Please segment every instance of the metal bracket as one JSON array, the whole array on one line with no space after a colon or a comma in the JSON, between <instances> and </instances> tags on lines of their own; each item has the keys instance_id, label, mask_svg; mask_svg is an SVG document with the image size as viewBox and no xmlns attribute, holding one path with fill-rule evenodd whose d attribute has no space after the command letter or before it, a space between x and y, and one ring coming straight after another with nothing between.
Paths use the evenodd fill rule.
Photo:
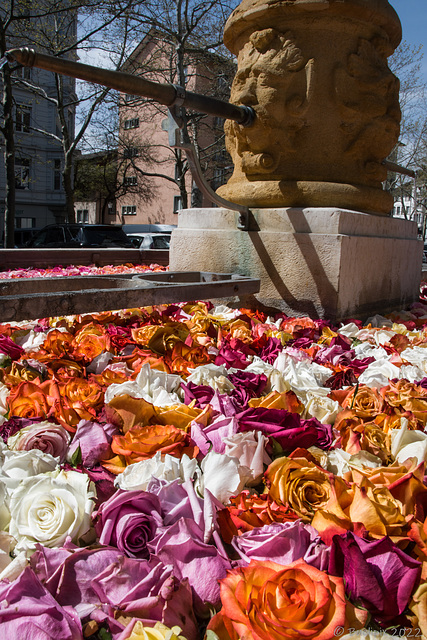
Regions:
<instances>
[{"instance_id":1,"label":"metal bracket","mask_svg":"<svg viewBox=\"0 0 427 640\"><path fill-rule=\"evenodd\" d=\"M175 104L168 109L168 118L162 121L162 129L168 133L169 146L180 149L185 152L193 179L202 193L213 202L219 206L235 211L239 213L237 228L245 231L249 231L249 217L250 211L247 206L238 204L224 199L216 194L205 179L198 158L195 148L185 131L184 127L185 121L182 112L184 111Z\"/></svg>"}]
</instances>

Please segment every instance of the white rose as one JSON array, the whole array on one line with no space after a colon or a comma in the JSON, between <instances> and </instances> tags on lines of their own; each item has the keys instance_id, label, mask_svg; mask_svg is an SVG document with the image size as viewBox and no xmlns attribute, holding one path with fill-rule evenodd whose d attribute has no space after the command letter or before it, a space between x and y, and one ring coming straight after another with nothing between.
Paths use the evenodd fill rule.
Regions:
<instances>
[{"instance_id":1,"label":"white rose","mask_svg":"<svg viewBox=\"0 0 427 640\"><path fill-rule=\"evenodd\" d=\"M388 357L387 351L382 347L374 347L367 342L362 342L362 343L355 345L353 349L357 358L362 359L366 357L371 357L377 359L375 360L386 358Z\"/></svg>"},{"instance_id":2,"label":"white rose","mask_svg":"<svg viewBox=\"0 0 427 640\"><path fill-rule=\"evenodd\" d=\"M10 520L9 502L9 498L6 485L0 480L0 530L5 530L8 528Z\"/></svg>"},{"instance_id":3,"label":"white rose","mask_svg":"<svg viewBox=\"0 0 427 640\"><path fill-rule=\"evenodd\" d=\"M11 519L9 529L10 534L17 540L16 551L31 549L38 543L50 548L62 546L69 536L75 543L89 531L94 503L95 493L94 487L86 474L73 471L56 471L23 480L18 487L12 494L10 502Z\"/></svg>"},{"instance_id":4,"label":"white rose","mask_svg":"<svg viewBox=\"0 0 427 640\"><path fill-rule=\"evenodd\" d=\"M218 391L220 393L229 393L236 387L228 380L227 375L235 369L226 369L224 365L207 364L188 370L192 372L187 378L187 384L189 381L199 385L207 385Z\"/></svg>"},{"instance_id":5,"label":"white rose","mask_svg":"<svg viewBox=\"0 0 427 640\"><path fill-rule=\"evenodd\" d=\"M243 433L237 433L230 437L222 439L225 446L225 455L236 458L240 461L240 464L250 469L252 480L251 484L257 483L264 470L264 465L268 465L272 462L265 450L265 446L268 440L261 432L250 431Z\"/></svg>"},{"instance_id":6,"label":"white rose","mask_svg":"<svg viewBox=\"0 0 427 640\"><path fill-rule=\"evenodd\" d=\"M109 363L114 357L113 353L109 352L110 351L105 351L94 358L91 362L86 368L88 373L93 373L98 375L102 373L107 367Z\"/></svg>"},{"instance_id":7,"label":"white rose","mask_svg":"<svg viewBox=\"0 0 427 640\"><path fill-rule=\"evenodd\" d=\"M17 451L7 450L2 452L3 457L3 461L0 467L0 478L7 487L9 492L15 490L22 480L36 476L45 473L54 471L58 465L59 459L52 456L37 449L33 449L28 451Z\"/></svg>"},{"instance_id":8,"label":"white rose","mask_svg":"<svg viewBox=\"0 0 427 640\"><path fill-rule=\"evenodd\" d=\"M277 391L280 393L285 392L290 390L290 386L284 379L282 374L270 364L264 361L256 355L251 362L246 368L245 371L257 374L263 374L268 378L268 382L265 393L269 393L271 391Z\"/></svg>"},{"instance_id":9,"label":"white rose","mask_svg":"<svg viewBox=\"0 0 427 640\"><path fill-rule=\"evenodd\" d=\"M15 558L12 558L12 553L16 545L16 540L10 535L3 531L0 531L0 581L6 579L10 581L10 582L16 579L22 572L28 564L28 560L24 552L20 552Z\"/></svg>"},{"instance_id":10,"label":"white rose","mask_svg":"<svg viewBox=\"0 0 427 640\"><path fill-rule=\"evenodd\" d=\"M353 468L362 470L367 467L370 468L377 468L382 466L381 459L369 452L362 450L357 453L352 455L341 449L335 449L326 453L328 459L327 466L327 470L338 476L342 476Z\"/></svg>"},{"instance_id":11,"label":"white rose","mask_svg":"<svg viewBox=\"0 0 427 640\"><path fill-rule=\"evenodd\" d=\"M167 454L163 456L159 451L152 458L129 465L115 480L115 485L123 490L133 491L135 490L146 491L149 483L152 477L165 480L169 482L178 479L183 482L194 476L198 468L197 459L190 459L185 453L180 460Z\"/></svg>"},{"instance_id":12,"label":"white rose","mask_svg":"<svg viewBox=\"0 0 427 640\"><path fill-rule=\"evenodd\" d=\"M223 305L218 305L211 311L209 315L214 317L219 320L228 321L233 319L241 315L240 309L233 309L227 306L222 304Z\"/></svg>"},{"instance_id":13,"label":"white rose","mask_svg":"<svg viewBox=\"0 0 427 640\"><path fill-rule=\"evenodd\" d=\"M223 504L227 504L231 496L240 493L243 489L247 482L252 480L251 470L241 464L237 458L231 457L211 451L204 458L201 464L203 474L199 483L196 483L196 487L201 496L207 490L218 500Z\"/></svg>"},{"instance_id":14,"label":"white rose","mask_svg":"<svg viewBox=\"0 0 427 640\"><path fill-rule=\"evenodd\" d=\"M359 384L365 384L370 387L381 388L388 385L390 379L400 378L400 371L398 367L391 363L388 358L383 358L368 365L368 366L360 376L358 380Z\"/></svg>"},{"instance_id":15,"label":"white rose","mask_svg":"<svg viewBox=\"0 0 427 640\"><path fill-rule=\"evenodd\" d=\"M37 350L45 341L48 333L38 332L36 333L32 328L29 332L25 332L20 335L18 331L14 335L14 341L26 351Z\"/></svg>"},{"instance_id":16,"label":"white rose","mask_svg":"<svg viewBox=\"0 0 427 640\"><path fill-rule=\"evenodd\" d=\"M349 338L355 338L357 334L359 331L359 327L354 323L349 323L339 328L337 332Z\"/></svg>"},{"instance_id":17,"label":"white rose","mask_svg":"<svg viewBox=\"0 0 427 640\"><path fill-rule=\"evenodd\" d=\"M147 362L141 368L136 379L119 384L113 384L108 387L105 393L105 403L108 404L115 396L127 394L136 398L141 398L157 406L168 406L182 403L176 392L183 381L179 375L169 374L165 372L152 369Z\"/></svg>"},{"instance_id":18,"label":"white rose","mask_svg":"<svg viewBox=\"0 0 427 640\"><path fill-rule=\"evenodd\" d=\"M334 424L337 415L341 408L338 402L326 396L331 390L320 387L316 390L307 391L306 396L305 408L303 416L305 418L314 417L324 424Z\"/></svg>"},{"instance_id":19,"label":"white rose","mask_svg":"<svg viewBox=\"0 0 427 640\"><path fill-rule=\"evenodd\" d=\"M401 429L392 429L391 434L391 451L397 462L402 463L409 458L413 457L417 459L417 464L427 461L427 433L417 430L408 430L408 420L405 418L401 418Z\"/></svg>"},{"instance_id":20,"label":"white rose","mask_svg":"<svg viewBox=\"0 0 427 640\"><path fill-rule=\"evenodd\" d=\"M401 352L401 356L403 360L409 363L418 367L425 375L427 372L427 348L418 346L413 346L407 348Z\"/></svg>"},{"instance_id":21,"label":"white rose","mask_svg":"<svg viewBox=\"0 0 427 640\"><path fill-rule=\"evenodd\" d=\"M2 383L0 383L0 425L4 423L6 418L5 417L8 410L7 404L7 399L10 393L10 391L8 387Z\"/></svg>"},{"instance_id":22,"label":"white rose","mask_svg":"<svg viewBox=\"0 0 427 640\"><path fill-rule=\"evenodd\" d=\"M281 372L285 380L303 403L305 404L306 398L306 394L308 390L316 390L323 385L326 380L331 377L331 370L321 365L312 362L311 359L305 359L301 361L296 360L291 354L283 352L278 355L273 366Z\"/></svg>"}]
</instances>

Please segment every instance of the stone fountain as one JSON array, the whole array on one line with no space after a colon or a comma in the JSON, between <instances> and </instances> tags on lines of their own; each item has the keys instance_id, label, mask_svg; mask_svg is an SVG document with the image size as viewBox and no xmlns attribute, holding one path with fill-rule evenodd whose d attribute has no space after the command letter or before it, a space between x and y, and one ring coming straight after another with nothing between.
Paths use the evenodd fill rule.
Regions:
<instances>
[{"instance_id":1,"label":"stone fountain","mask_svg":"<svg viewBox=\"0 0 427 640\"><path fill-rule=\"evenodd\" d=\"M398 142L400 117L398 80L389 69L387 60L401 41L401 26L398 16L387 0L243 0L227 21L223 40L239 62L231 93L232 103L253 107L257 117L249 128L228 119L225 127L227 148L235 167L229 182L217 191L221 197L250 207L249 231L238 229L238 213L224 208L190 209L180 212L177 230L172 235L170 267L175 270L205 270L236 273L261 279L261 291L254 297L234 301L241 306L262 305L279 309L291 315L309 315L337 320L385 312L405 306L418 298L421 273L422 244L417 238L417 223L390 217L394 199L383 187L388 172L384 162Z\"/></svg>"}]
</instances>

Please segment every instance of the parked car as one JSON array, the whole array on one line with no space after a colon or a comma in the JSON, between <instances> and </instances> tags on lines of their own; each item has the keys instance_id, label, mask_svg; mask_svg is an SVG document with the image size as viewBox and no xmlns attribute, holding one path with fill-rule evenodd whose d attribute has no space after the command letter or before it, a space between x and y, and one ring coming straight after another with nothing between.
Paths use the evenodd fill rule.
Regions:
<instances>
[{"instance_id":1,"label":"parked car","mask_svg":"<svg viewBox=\"0 0 427 640\"><path fill-rule=\"evenodd\" d=\"M170 245L171 234L163 233L129 233L128 236L134 246L143 250L150 249L169 249Z\"/></svg>"},{"instance_id":2,"label":"parked car","mask_svg":"<svg viewBox=\"0 0 427 640\"><path fill-rule=\"evenodd\" d=\"M78 248L82 247L107 248L111 247L130 248L134 247L131 241L120 226L94 224L66 223L48 225L35 234L31 240L26 244L26 247L33 248Z\"/></svg>"}]
</instances>

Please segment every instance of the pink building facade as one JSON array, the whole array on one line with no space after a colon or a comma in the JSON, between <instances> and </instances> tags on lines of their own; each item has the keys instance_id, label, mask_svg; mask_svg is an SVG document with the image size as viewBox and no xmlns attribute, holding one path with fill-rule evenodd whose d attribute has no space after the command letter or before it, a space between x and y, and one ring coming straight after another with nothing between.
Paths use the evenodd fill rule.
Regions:
<instances>
[{"instance_id":1,"label":"pink building facade","mask_svg":"<svg viewBox=\"0 0 427 640\"><path fill-rule=\"evenodd\" d=\"M169 147L167 131L162 130L162 122L167 116L167 108L137 96L123 94L120 99L119 116L119 145L118 154L121 167L119 175L124 187L124 193L117 198L115 219L110 222L126 224L161 224L176 225L178 210L192 206L211 207L212 203L195 187L184 154ZM188 121L188 129L190 136L196 143L200 161L205 177L214 190L226 181L231 174L231 160L225 149L222 119L190 113ZM232 65L215 55L190 52L181 73L185 79L186 88L192 91L228 99L228 91L234 70ZM123 70L161 82L178 84L172 47L157 36L152 34L145 38L129 58Z\"/></svg>"}]
</instances>

